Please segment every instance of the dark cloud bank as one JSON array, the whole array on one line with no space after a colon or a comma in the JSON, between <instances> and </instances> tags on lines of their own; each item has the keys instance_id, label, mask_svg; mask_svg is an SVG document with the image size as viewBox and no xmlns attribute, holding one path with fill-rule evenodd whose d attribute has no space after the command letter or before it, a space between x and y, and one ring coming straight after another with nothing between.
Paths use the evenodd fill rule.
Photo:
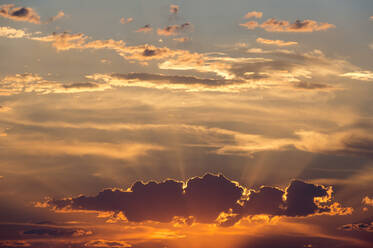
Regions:
<instances>
[{"instance_id":1,"label":"dark cloud bank","mask_svg":"<svg viewBox=\"0 0 373 248\"><path fill-rule=\"evenodd\" d=\"M287 216L291 217L321 214L342 215L351 213L352 209L348 208L342 208L340 204L333 201L333 193L331 187L306 183L298 180L292 180L286 189L267 186L263 186L257 191L247 189L221 175L206 174L205 176L192 178L185 183L173 180L168 180L159 183L155 182L136 182L129 190L115 189L105 189L97 195L92 197L83 195L75 198L57 199L50 199L44 205L56 210L74 211L78 210L123 213L129 221L138 222L149 221L170 222L176 218L184 218L187 222L212 223L218 223L224 226L231 226L243 217L263 214L273 216Z\"/></svg>"}]
</instances>

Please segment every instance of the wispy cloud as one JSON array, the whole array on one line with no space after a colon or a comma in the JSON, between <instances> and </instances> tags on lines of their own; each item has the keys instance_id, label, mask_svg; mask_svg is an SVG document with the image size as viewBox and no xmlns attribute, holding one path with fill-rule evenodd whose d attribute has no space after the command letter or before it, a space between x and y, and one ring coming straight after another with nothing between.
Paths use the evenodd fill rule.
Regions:
<instances>
[{"instance_id":1,"label":"wispy cloud","mask_svg":"<svg viewBox=\"0 0 373 248\"><path fill-rule=\"evenodd\" d=\"M63 11L59 11L57 15L50 18L49 21L49 22L53 22L62 18L65 17L65 13Z\"/></svg>"},{"instance_id":2,"label":"wispy cloud","mask_svg":"<svg viewBox=\"0 0 373 248\"><path fill-rule=\"evenodd\" d=\"M142 27L136 30L136 32L140 32L147 33L152 31L153 29L150 24L147 24Z\"/></svg>"},{"instance_id":3,"label":"wispy cloud","mask_svg":"<svg viewBox=\"0 0 373 248\"><path fill-rule=\"evenodd\" d=\"M249 29L254 29L259 27L269 32L307 32L324 31L335 27L335 25L327 23L319 22L312 20L307 19L305 20L296 20L295 22L291 23L287 21L271 18L260 24L255 21L250 21L246 23L240 24L240 25L245 27Z\"/></svg>"},{"instance_id":4,"label":"wispy cloud","mask_svg":"<svg viewBox=\"0 0 373 248\"><path fill-rule=\"evenodd\" d=\"M289 46L298 45L298 42L292 41L275 40L265 39L260 37L256 39L256 42L262 44L268 45L283 46Z\"/></svg>"},{"instance_id":5,"label":"wispy cloud","mask_svg":"<svg viewBox=\"0 0 373 248\"><path fill-rule=\"evenodd\" d=\"M371 71L354 71L356 72L351 72L345 73L340 76L348 78L355 80L368 81L373 81L373 72Z\"/></svg>"}]
</instances>

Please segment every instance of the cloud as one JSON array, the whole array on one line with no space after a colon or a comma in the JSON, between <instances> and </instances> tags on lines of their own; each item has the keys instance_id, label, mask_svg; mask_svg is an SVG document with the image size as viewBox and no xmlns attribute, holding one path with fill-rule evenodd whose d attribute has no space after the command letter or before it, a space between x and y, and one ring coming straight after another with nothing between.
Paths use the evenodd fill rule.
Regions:
<instances>
[{"instance_id":1,"label":"cloud","mask_svg":"<svg viewBox=\"0 0 373 248\"><path fill-rule=\"evenodd\" d=\"M31 244L29 242L22 240L3 240L1 241L0 242L0 247L9 248L28 247L31 247Z\"/></svg>"},{"instance_id":2,"label":"cloud","mask_svg":"<svg viewBox=\"0 0 373 248\"><path fill-rule=\"evenodd\" d=\"M292 217L313 215L317 214L342 215L350 214L353 209L341 207L339 203L333 202L332 197L332 188L319 185L310 184L297 180L292 180L286 190L265 186L261 187L259 191L247 189L221 175L206 174L205 176L192 178L185 183L169 179L163 182L151 182L145 183L138 181L127 190L117 189L106 189L94 197L80 196L76 198L68 198L60 200L51 199L44 203L39 203L38 206L49 207L57 211L82 211L105 212L123 213L129 221L134 222L154 221L161 222L170 222L176 218L190 218L199 223L218 223L224 226L232 225L243 217L263 214L273 216L287 216ZM222 215L226 217L222 220ZM245 192L249 192L248 196Z\"/></svg>"},{"instance_id":3,"label":"cloud","mask_svg":"<svg viewBox=\"0 0 373 248\"><path fill-rule=\"evenodd\" d=\"M133 22L134 19L132 17L126 18L122 17L120 20L120 23L123 24L127 24Z\"/></svg>"},{"instance_id":4,"label":"cloud","mask_svg":"<svg viewBox=\"0 0 373 248\"><path fill-rule=\"evenodd\" d=\"M290 83L308 81L315 76L339 76L347 71L356 70L358 67L352 65L345 60L328 58L320 50L316 50L304 53L299 53L287 50L274 50L252 49L246 51L252 53L266 54L274 58L254 57L230 57L223 53L193 53L186 50L176 49L171 49L167 47L158 47L151 45L128 46L121 40L92 40L87 36L81 33L74 34L63 32L50 35L37 37L33 36L28 39L49 43L59 51L91 49L97 50L102 49L112 50L125 59L131 61L135 61L147 66L149 61L156 60L161 60L158 66L159 69L170 70L196 71L204 73L211 73L229 80L240 80L243 84L235 84L233 88L225 89L232 92L244 88L265 87L266 85L275 86L284 86L288 87ZM184 25L177 28L172 28L161 31L166 35L170 35L176 31L182 29L190 25ZM319 86L313 90L321 89ZM308 90L312 89L308 86Z\"/></svg>"},{"instance_id":5,"label":"cloud","mask_svg":"<svg viewBox=\"0 0 373 248\"><path fill-rule=\"evenodd\" d=\"M66 14L62 11L59 11L57 15L55 16L50 18L49 21L49 22L53 22L64 17L65 15Z\"/></svg>"},{"instance_id":6,"label":"cloud","mask_svg":"<svg viewBox=\"0 0 373 248\"><path fill-rule=\"evenodd\" d=\"M15 29L10 27L9 27L4 26L0 27L0 37L4 37L12 39L17 38L25 38L30 36L30 34L29 34L24 31L19 29Z\"/></svg>"},{"instance_id":7,"label":"cloud","mask_svg":"<svg viewBox=\"0 0 373 248\"><path fill-rule=\"evenodd\" d=\"M31 22L29 23L40 24L40 22L41 24L40 17L32 8L24 7L17 7L16 8L14 4L8 4L4 5L0 5L0 16L13 20L18 21Z\"/></svg>"},{"instance_id":8,"label":"cloud","mask_svg":"<svg viewBox=\"0 0 373 248\"><path fill-rule=\"evenodd\" d=\"M313 20L297 20L293 23L290 23L286 21L279 21L273 18L272 19L268 19L268 20L261 24L261 27L267 31L272 32L307 32L322 31L327 30L331 28L335 28L335 25L327 23L319 23Z\"/></svg>"},{"instance_id":9,"label":"cloud","mask_svg":"<svg viewBox=\"0 0 373 248\"><path fill-rule=\"evenodd\" d=\"M367 196L363 198L362 203L362 204L366 206L370 206L373 207L373 198L371 198Z\"/></svg>"},{"instance_id":10,"label":"cloud","mask_svg":"<svg viewBox=\"0 0 373 248\"><path fill-rule=\"evenodd\" d=\"M254 29L257 27L263 28L265 30L269 32L307 32L324 31L333 28L335 28L335 25L327 23L318 22L313 20L296 20L295 22L291 23L287 21L281 20L277 20L273 18L271 18L260 24L254 21L251 21L240 25L245 27L249 29Z\"/></svg>"},{"instance_id":11,"label":"cloud","mask_svg":"<svg viewBox=\"0 0 373 248\"><path fill-rule=\"evenodd\" d=\"M252 18L256 18L258 19L262 18L263 14L262 12L252 11L253 12L249 12L243 17L246 19Z\"/></svg>"},{"instance_id":12,"label":"cloud","mask_svg":"<svg viewBox=\"0 0 373 248\"><path fill-rule=\"evenodd\" d=\"M45 79L38 74L26 73L21 74L8 75L0 79L1 84L0 87L0 95L12 95L24 93L51 94L49 93L78 93L83 92L102 91L111 88L110 85L99 84L92 82L86 82L70 83L51 81Z\"/></svg>"},{"instance_id":13,"label":"cloud","mask_svg":"<svg viewBox=\"0 0 373 248\"><path fill-rule=\"evenodd\" d=\"M147 24L137 30L136 31L136 32L140 32L147 33L152 31L152 28L150 24Z\"/></svg>"},{"instance_id":14,"label":"cloud","mask_svg":"<svg viewBox=\"0 0 373 248\"><path fill-rule=\"evenodd\" d=\"M289 46L298 45L298 42L290 41L277 40L273 40L261 38L260 37L256 39L256 42L261 44L270 45L281 46L279 47L285 46Z\"/></svg>"},{"instance_id":15,"label":"cloud","mask_svg":"<svg viewBox=\"0 0 373 248\"><path fill-rule=\"evenodd\" d=\"M357 71L355 72L351 72L342 74L341 76L344 77L349 78L354 80L369 81L373 81L373 72L371 71Z\"/></svg>"},{"instance_id":16,"label":"cloud","mask_svg":"<svg viewBox=\"0 0 373 248\"><path fill-rule=\"evenodd\" d=\"M331 133L328 134L311 131L298 131L294 133L299 136L301 140L294 144L298 149L311 152L329 154L338 154L371 157L373 156L373 136L363 131L365 130L350 130L350 131Z\"/></svg>"},{"instance_id":17,"label":"cloud","mask_svg":"<svg viewBox=\"0 0 373 248\"><path fill-rule=\"evenodd\" d=\"M107 40L97 40L89 41L89 37L81 33L72 34L64 32L62 33L53 33L52 35L39 37L31 37L32 40L43 42L52 43L52 46L56 48L58 52L59 51L64 51L74 49L92 49L96 50L103 49L113 50L121 56L126 59L130 60L141 61L144 65L147 61L156 59L171 58L177 56L190 56L189 52L181 50L172 50L166 47L157 47L150 45L128 46L121 40L116 41L111 39Z\"/></svg>"},{"instance_id":18,"label":"cloud","mask_svg":"<svg viewBox=\"0 0 373 248\"><path fill-rule=\"evenodd\" d=\"M110 85L117 86L137 87L154 88L163 88L176 89L195 90L212 89L227 86L238 82L233 80L215 79L201 78L190 76L167 75L163 74L135 73L121 74L117 74L97 74L86 76L90 79L97 80L101 80Z\"/></svg>"},{"instance_id":19,"label":"cloud","mask_svg":"<svg viewBox=\"0 0 373 248\"><path fill-rule=\"evenodd\" d=\"M247 22L239 25L245 27L248 29L252 30L258 27L259 25L259 23L255 21L251 21Z\"/></svg>"},{"instance_id":20,"label":"cloud","mask_svg":"<svg viewBox=\"0 0 373 248\"><path fill-rule=\"evenodd\" d=\"M133 246L124 241L120 241L104 240L100 239L102 240L92 240L84 244L85 247L92 248L129 248Z\"/></svg>"},{"instance_id":21,"label":"cloud","mask_svg":"<svg viewBox=\"0 0 373 248\"><path fill-rule=\"evenodd\" d=\"M109 60L105 59L102 59L99 61L103 64L110 64L113 63Z\"/></svg>"},{"instance_id":22,"label":"cloud","mask_svg":"<svg viewBox=\"0 0 373 248\"><path fill-rule=\"evenodd\" d=\"M177 35L181 32L185 31L191 28L191 24L189 22L178 25L170 25L165 27L165 28L157 30L157 34L163 36L172 36Z\"/></svg>"},{"instance_id":23,"label":"cloud","mask_svg":"<svg viewBox=\"0 0 373 248\"><path fill-rule=\"evenodd\" d=\"M179 42L180 43L184 43L189 41L191 40L187 37L181 37L179 38L173 38L173 40Z\"/></svg>"},{"instance_id":24,"label":"cloud","mask_svg":"<svg viewBox=\"0 0 373 248\"><path fill-rule=\"evenodd\" d=\"M33 235L40 236L59 237L80 237L85 236L92 235L92 231L87 231L83 229L76 229L58 228L42 228L38 229L34 229L28 230L23 232L23 235Z\"/></svg>"},{"instance_id":25,"label":"cloud","mask_svg":"<svg viewBox=\"0 0 373 248\"><path fill-rule=\"evenodd\" d=\"M61 51L73 49L78 49L82 47L88 37L81 33L76 34L72 34L65 32L61 33L53 33L52 35L40 37L33 37L30 39L45 42L51 42L54 47L59 51Z\"/></svg>"},{"instance_id":26,"label":"cloud","mask_svg":"<svg viewBox=\"0 0 373 248\"><path fill-rule=\"evenodd\" d=\"M174 4L171 4L170 7L170 13L175 14L177 14L179 11L179 6Z\"/></svg>"},{"instance_id":27,"label":"cloud","mask_svg":"<svg viewBox=\"0 0 373 248\"><path fill-rule=\"evenodd\" d=\"M313 83L307 82L301 81L303 82L295 82L293 85L295 89L310 90L318 90L322 91L323 90L327 91L332 90L336 90L337 88L327 84L319 83Z\"/></svg>"},{"instance_id":28,"label":"cloud","mask_svg":"<svg viewBox=\"0 0 373 248\"><path fill-rule=\"evenodd\" d=\"M369 232L373 232L373 221L370 219L360 222L358 222L351 224L346 224L337 228L340 230L346 231Z\"/></svg>"}]
</instances>

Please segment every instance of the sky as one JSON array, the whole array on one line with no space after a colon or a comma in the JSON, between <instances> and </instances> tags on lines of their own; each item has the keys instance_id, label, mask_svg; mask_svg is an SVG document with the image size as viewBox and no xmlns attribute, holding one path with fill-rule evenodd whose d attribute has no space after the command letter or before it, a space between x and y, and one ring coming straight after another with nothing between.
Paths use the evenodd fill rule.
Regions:
<instances>
[{"instance_id":1,"label":"sky","mask_svg":"<svg viewBox=\"0 0 373 248\"><path fill-rule=\"evenodd\" d=\"M373 1L369 0L122 0L0 0L0 248L28 247L33 248L249 248L368 248L373 246L373 47Z\"/></svg>"}]
</instances>

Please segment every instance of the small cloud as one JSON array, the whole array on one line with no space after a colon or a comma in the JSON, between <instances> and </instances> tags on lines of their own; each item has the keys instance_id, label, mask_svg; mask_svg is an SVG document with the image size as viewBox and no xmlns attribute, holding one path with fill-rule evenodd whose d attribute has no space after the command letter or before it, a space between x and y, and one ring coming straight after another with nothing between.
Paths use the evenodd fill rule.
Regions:
<instances>
[{"instance_id":1,"label":"small cloud","mask_svg":"<svg viewBox=\"0 0 373 248\"><path fill-rule=\"evenodd\" d=\"M102 59L99 61L103 64L110 64L113 63L109 60L105 59Z\"/></svg>"},{"instance_id":2,"label":"small cloud","mask_svg":"<svg viewBox=\"0 0 373 248\"><path fill-rule=\"evenodd\" d=\"M137 30L136 31L136 32L140 32L147 33L152 31L152 28L150 24L147 24Z\"/></svg>"},{"instance_id":3,"label":"small cloud","mask_svg":"<svg viewBox=\"0 0 373 248\"><path fill-rule=\"evenodd\" d=\"M179 33L188 29L192 26L191 25L189 22L178 25L170 25L162 29L158 29L157 31L158 35L167 36L173 36L179 34Z\"/></svg>"},{"instance_id":4,"label":"small cloud","mask_svg":"<svg viewBox=\"0 0 373 248\"><path fill-rule=\"evenodd\" d=\"M252 30L258 27L259 25L259 23L255 21L251 21L247 22L239 25L245 27L248 29Z\"/></svg>"},{"instance_id":5,"label":"small cloud","mask_svg":"<svg viewBox=\"0 0 373 248\"><path fill-rule=\"evenodd\" d=\"M369 232L373 232L373 221L369 220L361 222L358 223L348 224L341 226L338 228L339 230L348 231L355 231L362 232L360 231Z\"/></svg>"},{"instance_id":6,"label":"small cloud","mask_svg":"<svg viewBox=\"0 0 373 248\"><path fill-rule=\"evenodd\" d=\"M92 240L88 242L83 246L90 248L129 248L133 246L124 241L102 240Z\"/></svg>"},{"instance_id":7,"label":"small cloud","mask_svg":"<svg viewBox=\"0 0 373 248\"><path fill-rule=\"evenodd\" d=\"M0 37L4 37L12 39L19 38L25 38L30 36L30 34L29 34L24 31L19 29L15 29L10 27L2 26L4 27L0 27Z\"/></svg>"},{"instance_id":8,"label":"small cloud","mask_svg":"<svg viewBox=\"0 0 373 248\"><path fill-rule=\"evenodd\" d=\"M133 22L134 19L132 17L126 18L122 17L120 20L120 23L123 24L127 24Z\"/></svg>"},{"instance_id":9,"label":"small cloud","mask_svg":"<svg viewBox=\"0 0 373 248\"><path fill-rule=\"evenodd\" d=\"M190 39L187 37L181 37L179 38L175 38L172 40L179 42L180 43L184 43L189 41Z\"/></svg>"},{"instance_id":10,"label":"small cloud","mask_svg":"<svg viewBox=\"0 0 373 248\"><path fill-rule=\"evenodd\" d=\"M340 76L356 80L367 81L373 81L373 72L371 71L358 71L354 72L351 72L343 74Z\"/></svg>"},{"instance_id":11,"label":"small cloud","mask_svg":"<svg viewBox=\"0 0 373 248\"><path fill-rule=\"evenodd\" d=\"M243 17L246 19L254 18L258 19L262 18L263 14L262 12L252 11L253 12L249 12Z\"/></svg>"},{"instance_id":12,"label":"small cloud","mask_svg":"<svg viewBox=\"0 0 373 248\"><path fill-rule=\"evenodd\" d=\"M88 236L93 234L92 231L87 231L83 229L75 229L57 228L42 228L38 229L34 229L28 230L23 232L23 235L31 235L40 236L59 237L79 237Z\"/></svg>"},{"instance_id":13,"label":"small cloud","mask_svg":"<svg viewBox=\"0 0 373 248\"><path fill-rule=\"evenodd\" d=\"M14 4L8 4L4 5L0 5L0 16L16 21L22 21L37 24L41 24L40 17L36 12L36 11L31 8L27 7L17 7L16 8Z\"/></svg>"},{"instance_id":14,"label":"small cloud","mask_svg":"<svg viewBox=\"0 0 373 248\"><path fill-rule=\"evenodd\" d=\"M370 206L373 207L373 198L371 198L367 196L363 198L362 203L362 204L366 206Z\"/></svg>"},{"instance_id":15,"label":"small cloud","mask_svg":"<svg viewBox=\"0 0 373 248\"><path fill-rule=\"evenodd\" d=\"M317 83L303 82L303 81L301 82L295 82L294 84L294 88L306 90L324 90L329 91L327 90L335 89L333 87L327 84Z\"/></svg>"},{"instance_id":16,"label":"small cloud","mask_svg":"<svg viewBox=\"0 0 373 248\"><path fill-rule=\"evenodd\" d=\"M11 248L30 247L31 247L31 244L28 242L24 240L2 240L4 241L0 241L0 247Z\"/></svg>"},{"instance_id":17,"label":"small cloud","mask_svg":"<svg viewBox=\"0 0 373 248\"><path fill-rule=\"evenodd\" d=\"M177 5L171 4L170 7L170 13L175 14L177 14L179 11L179 6Z\"/></svg>"},{"instance_id":18,"label":"small cloud","mask_svg":"<svg viewBox=\"0 0 373 248\"><path fill-rule=\"evenodd\" d=\"M55 16L50 18L49 21L49 22L53 22L64 17L65 15L66 14L62 11L58 11L60 12Z\"/></svg>"},{"instance_id":19,"label":"small cloud","mask_svg":"<svg viewBox=\"0 0 373 248\"><path fill-rule=\"evenodd\" d=\"M287 46L298 45L298 42L292 41L275 40L265 39L260 37L256 39L256 42L262 44L268 45L283 46Z\"/></svg>"}]
</instances>

